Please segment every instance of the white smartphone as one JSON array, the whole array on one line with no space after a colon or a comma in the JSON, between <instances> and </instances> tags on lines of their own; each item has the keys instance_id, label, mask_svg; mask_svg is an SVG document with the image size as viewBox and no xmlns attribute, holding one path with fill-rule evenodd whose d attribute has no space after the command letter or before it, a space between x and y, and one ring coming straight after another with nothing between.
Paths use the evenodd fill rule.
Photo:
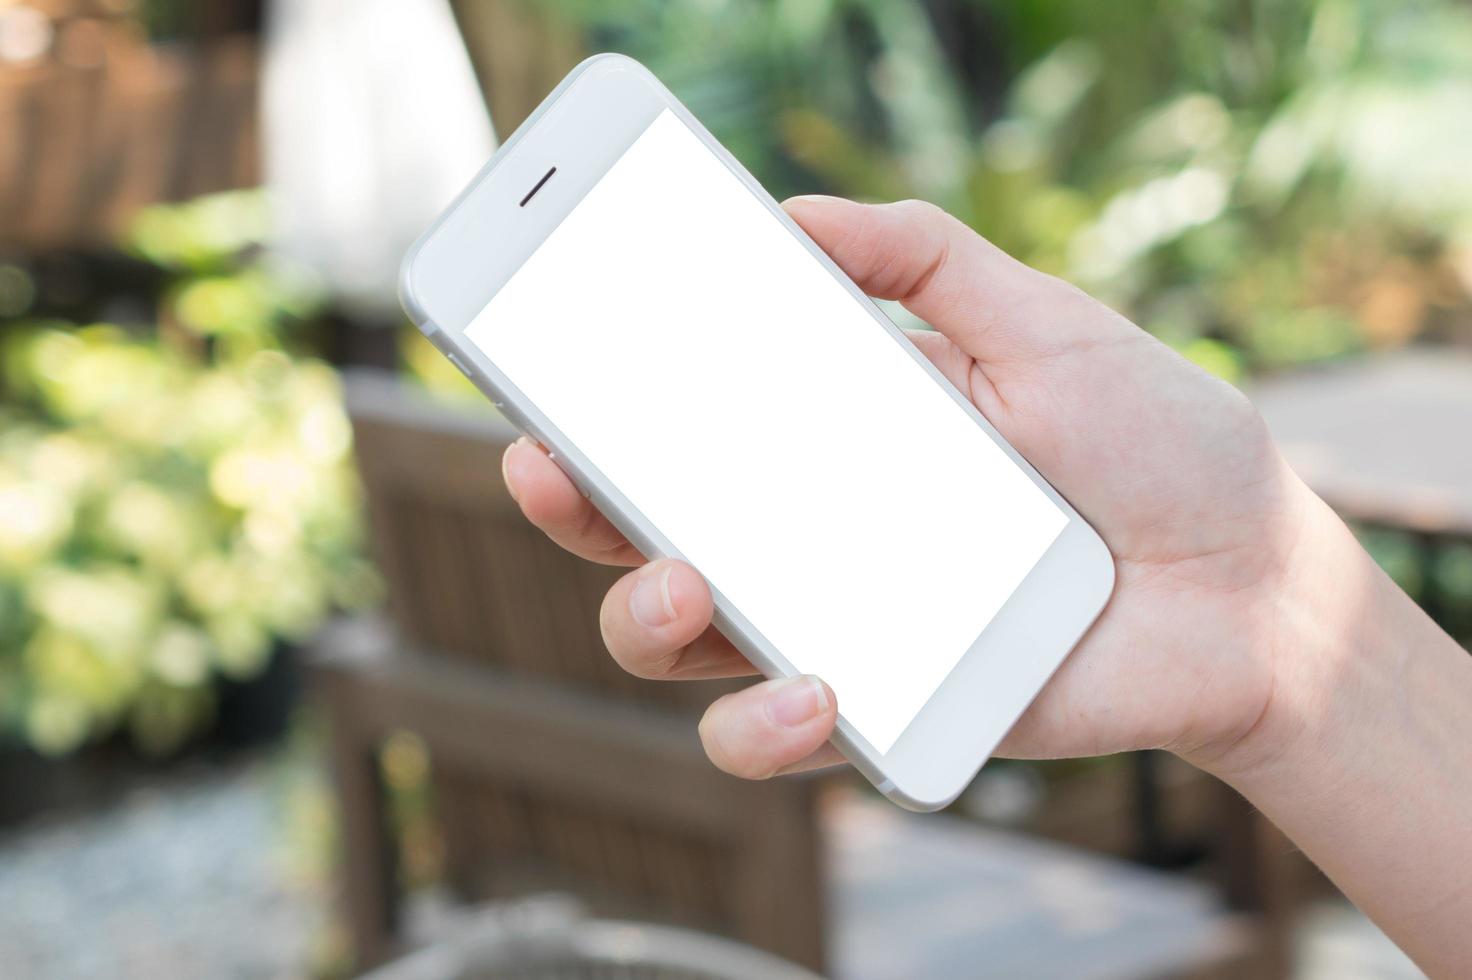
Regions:
<instances>
[{"instance_id":1,"label":"white smartphone","mask_svg":"<svg viewBox=\"0 0 1472 980\"><path fill-rule=\"evenodd\" d=\"M1098 535L831 261L651 73L629 58L602 54L576 67L410 250L400 276L403 304L423 331L516 425L544 446L574 482L647 557L680 557L705 575L714 594L716 626L766 675L820 675L835 693L840 716L834 743L888 798L917 811L941 808L960 793L1105 605L1115 581L1113 559Z\"/></svg>"}]
</instances>

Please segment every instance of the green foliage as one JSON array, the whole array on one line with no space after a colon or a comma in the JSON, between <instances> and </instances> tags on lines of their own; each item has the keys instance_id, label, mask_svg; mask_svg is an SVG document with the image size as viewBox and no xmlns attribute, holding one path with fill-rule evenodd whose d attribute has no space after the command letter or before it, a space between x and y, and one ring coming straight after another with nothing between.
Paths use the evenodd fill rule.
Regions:
<instances>
[{"instance_id":1,"label":"green foliage","mask_svg":"<svg viewBox=\"0 0 1472 980\"><path fill-rule=\"evenodd\" d=\"M905 3L882 0L560 0L563 10L588 27L591 47L624 51L649 63L775 194L829 192L870 200L920 196L943 205L1023 260L1076 281L1228 378L1406 341L1426 331L1467 331L1472 319L1472 139L1472 10L1445 0L1389 4L1338 0L1102 4L1087 0L1001 5L962 0Z\"/></svg>"},{"instance_id":2,"label":"green foliage","mask_svg":"<svg viewBox=\"0 0 1472 980\"><path fill-rule=\"evenodd\" d=\"M1430 335L1472 337L1472 125L1472 10L1448 0L1281 0L996 4L962 0L555 0L597 49L625 51L650 64L775 194L831 192L870 200L917 196L936 201L1027 262L1071 278L1121 309L1208 370L1228 379ZM376 587L360 552L359 503L334 376L306 344L321 296L257 254L269 223L261 195L242 191L142 213L125 247L167 273L154 330L18 320L36 301L36 285L21 266L0 264L4 402L0 410L0 728L55 753L122 726L148 749L167 752L208 720L214 678L250 676L277 641L302 636L333 606L361 603ZM1469 607L1472 556L1454 547L1429 556L1405 537L1371 535L1368 545L1405 585ZM466 390L463 380L415 334L405 335L404 360L433 387ZM186 4L149 2L148 24L162 36L186 29Z\"/></svg>"},{"instance_id":3,"label":"green foliage","mask_svg":"<svg viewBox=\"0 0 1472 980\"><path fill-rule=\"evenodd\" d=\"M1472 543L1458 539L1426 538L1386 527L1360 527L1356 531L1360 541L1391 578L1436 617L1439 624L1465 643L1472 640Z\"/></svg>"},{"instance_id":4,"label":"green foliage","mask_svg":"<svg viewBox=\"0 0 1472 980\"><path fill-rule=\"evenodd\" d=\"M302 299L249 259L247 246L261 227L239 219L259 202L236 194L191 205L150 210L140 219L134 247L178 273L159 305L164 329L143 335L106 324L22 323L9 326L2 340L6 404L0 434L0 724L43 752L59 754L122 725L147 752L169 752L209 720L214 678L246 679L260 670L277 641L303 638L331 608L358 604L373 595L374 577L360 554L359 493L348 458L350 435L333 370L310 358L291 359L283 348L285 327L307 311Z\"/></svg>"},{"instance_id":5,"label":"green foliage","mask_svg":"<svg viewBox=\"0 0 1472 980\"><path fill-rule=\"evenodd\" d=\"M1362 544L1375 560L1398 585L1414 598L1421 598L1426 582L1426 557L1423 546L1411 535L1395 530L1380 528L1362 528L1356 532Z\"/></svg>"}]
</instances>

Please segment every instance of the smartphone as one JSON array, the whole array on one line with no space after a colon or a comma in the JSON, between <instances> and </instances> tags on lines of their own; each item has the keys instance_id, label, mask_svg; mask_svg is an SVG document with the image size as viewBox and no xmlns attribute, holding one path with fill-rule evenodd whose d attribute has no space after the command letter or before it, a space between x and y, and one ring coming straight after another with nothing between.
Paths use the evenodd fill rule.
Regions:
<instances>
[{"instance_id":1,"label":"smartphone","mask_svg":"<svg viewBox=\"0 0 1472 980\"><path fill-rule=\"evenodd\" d=\"M626 57L600 54L574 69L411 249L399 286L406 310L428 337L513 423L545 448L579 488L647 557L677 556L700 570L713 590L716 626L766 675L816 674L834 690L840 715L833 742L880 791L907 809L937 810L958 796L1105 605L1114 584L1114 561L1100 537L996 431L647 69Z\"/></svg>"}]
</instances>

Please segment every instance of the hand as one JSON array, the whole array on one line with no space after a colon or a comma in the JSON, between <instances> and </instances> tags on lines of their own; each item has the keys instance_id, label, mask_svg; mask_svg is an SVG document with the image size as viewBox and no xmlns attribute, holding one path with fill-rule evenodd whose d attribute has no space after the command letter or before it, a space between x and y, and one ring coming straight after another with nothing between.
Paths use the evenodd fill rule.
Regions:
<instances>
[{"instance_id":1,"label":"hand","mask_svg":"<svg viewBox=\"0 0 1472 980\"><path fill-rule=\"evenodd\" d=\"M1281 461L1259 416L1239 392L1197 368L1131 323L1071 286L1018 263L936 207L913 201L871 207L833 198L797 198L784 205L791 215L868 294L899 301L938 332L914 332L910 339L1099 531L1117 560L1117 589L1105 612L1004 741L1000 754L1031 758L1092 755L1149 747L1167 748L1202 762L1224 760L1265 713L1275 684L1275 640L1298 540L1317 503ZM703 578L687 565L670 559L647 563L535 444L523 439L509 449L503 462L506 482L528 518L566 549L591 560L637 567L611 589L602 608L602 628L611 653L625 669L644 677L676 680L753 674L753 667L711 626L712 600ZM832 691L811 677L761 682L711 704L700 726L703 743L716 766L740 776L756 778L841 761L827 741L837 713Z\"/></svg>"}]
</instances>

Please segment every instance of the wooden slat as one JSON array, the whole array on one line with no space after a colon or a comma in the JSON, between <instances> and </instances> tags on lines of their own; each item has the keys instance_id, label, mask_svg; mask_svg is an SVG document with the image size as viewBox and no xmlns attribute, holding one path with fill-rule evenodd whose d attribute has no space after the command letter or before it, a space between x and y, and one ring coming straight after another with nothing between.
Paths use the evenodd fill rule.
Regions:
<instances>
[{"instance_id":1,"label":"wooden slat","mask_svg":"<svg viewBox=\"0 0 1472 980\"><path fill-rule=\"evenodd\" d=\"M655 814L704 833L751 835L745 816L761 795L781 796L784 784L748 785L718 772L708 763L690 720L590 696L515 675L438 658L396 656L370 625L358 623L339 627L320 639L318 668L340 685L351 685L357 734L370 742L402 728L419 733L454 767L510 780L555 794L575 793L630 814Z\"/></svg>"},{"instance_id":2,"label":"wooden slat","mask_svg":"<svg viewBox=\"0 0 1472 980\"><path fill-rule=\"evenodd\" d=\"M340 862L339 903L355 943L355 955L361 967L379 963L396 953L398 916L396 850L389 827L378 756L378 741L363 739L348 719L353 718L354 684L348 674L319 674L319 689L331 717L339 721L330 727L330 762L335 784L344 858Z\"/></svg>"},{"instance_id":3,"label":"wooden slat","mask_svg":"<svg viewBox=\"0 0 1472 980\"><path fill-rule=\"evenodd\" d=\"M369 745L398 727L419 733L429 747L438 793L447 795L447 856L455 886L483 898L550 889L571 890L597 910L681 922L733 936L820 968L825 945L813 782L799 779L750 784L717 772L705 757L695 729L699 710L733 683L662 684L630 677L604 651L597 618L604 593L622 572L575 559L526 523L502 483L499 458L518 433L488 410L446 408L380 374L356 372L347 378L346 394L379 564L386 580L394 626L341 627L319 644L328 654L318 667L337 695L333 724Z\"/></svg>"},{"instance_id":4,"label":"wooden slat","mask_svg":"<svg viewBox=\"0 0 1472 980\"><path fill-rule=\"evenodd\" d=\"M180 200L211 192L255 185L259 181L257 124L258 50L254 38L234 35L196 46L108 43L101 66L76 66L55 62L30 67L0 66L0 246L35 252L68 247L112 244L139 208L155 202Z\"/></svg>"},{"instance_id":5,"label":"wooden slat","mask_svg":"<svg viewBox=\"0 0 1472 980\"><path fill-rule=\"evenodd\" d=\"M498 132L508 136L531 112L570 69L587 55L577 25L553 4L530 3L525 0L451 0Z\"/></svg>"},{"instance_id":6,"label":"wooden slat","mask_svg":"<svg viewBox=\"0 0 1472 980\"><path fill-rule=\"evenodd\" d=\"M353 372L346 381L346 400L354 428L357 457L367 492L375 552L386 581L390 607L403 634L419 646L449 656L555 678L624 700L678 706L692 713L735 685L727 681L672 685L637 679L623 672L604 651L598 620L603 596L625 570L596 565L565 553L527 523L501 481L500 458L519 433L491 410L440 405L377 372Z\"/></svg>"}]
</instances>

